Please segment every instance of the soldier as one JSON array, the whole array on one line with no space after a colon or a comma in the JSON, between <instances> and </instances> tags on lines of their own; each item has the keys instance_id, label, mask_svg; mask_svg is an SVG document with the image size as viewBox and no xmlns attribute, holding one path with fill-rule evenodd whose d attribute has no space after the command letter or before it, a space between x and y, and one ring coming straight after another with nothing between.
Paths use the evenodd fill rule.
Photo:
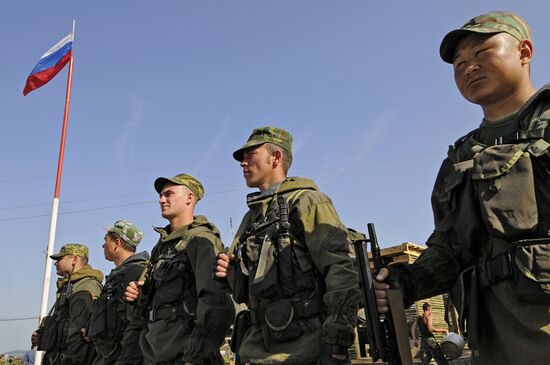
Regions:
<instances>
[{"instance_id":1,"label":"soldier","mask_svg":"<svg viewBox=\"0 0 550 365\"><path fill-rule=\"evenodd\" d=\"M93 269L88 263L88 248L84 245L74 243L63 245L58 253L50 256L55 262L56 271L58 275L56 301L49 314L42 322L39 330L34 332L31 339L33 346L37 345L39 350L45 351L44 364L49 365L63 364L86 365L92 362L94 353L92 344L84 337L82 330L86 326L93 300L101 294L103 275L100 271Z\"/></svg>"},{"instance_id":2,"label":"soldier","mask_svg":"<svg viewBox=\"0 0 550 365\"><path fill-rule=\"evenodd\" d=\"M550 85L537 90L533 87L530 77L530 65L533 55L533 45L528 24L514 13L491 12L474 18L460 28L449 32L441 42L440 55L444 61L453 65L456 85L465 99L480 106L483 112L483 119L479 128L467 134L452 145L437 177L432 195L432 202L436 226L427 243L428 247L413 265L397 264L381 270L377 277L380 282L389 278L388 283L376 282L379 309L382 313L388 309L384 289L390 284L402 288L405 304L449 291L464 269L462 279L469 291L468 302L468 343L474 351L476 364L543 364L550 359L550 246L550 130L547 126L550 118Z\"/></svg>"},{"instance_id":3,"label":"soldier","mask_svg":"<svg viewBox=\"0 0 550 365\"><path fill-rule=\"evenodd\" d=\"M160 239L152 251L150 269L144 281L132 281L126 290L126 299L131 302L137 301L146 312L147 322L140 338L140 345L147 364L224 364L219 349L234 318L234 308L230 297L219 288L212 275L212 264L216 255L223 247L218 229L203 216L193 214L196 203L204 196L203 185L195 178L187 174L179 174L172 178L158 177L153 185L160 196L159 200L162 216L170 222L165 228L154 228L160 235Z\"/></svg>"},{"instance_id":4,"label":"soldier","mask_svg":"<svg viewBox=\"0 0 550 365\"><path fill-rule=\"evenodd\" d=\"M286 176L292 161L292 136L285 130L273 127L254 129L246 144L232 154L240 163L247 186L260 190L247 196L248 212L243 219L228 254L219 254L215 275L229 284L235 300L240 303L246 303L249 309L240 313L234 331L243 336L233 336L240 363L305 364L349 364L348 348L353 342L360 293L347 230L341 222L329 197L322 193L312 180Z\"/></svg>"},{"instance_id":5,"label":"soldier","mask_svg":"<svg viewBox=\"0 0 550 365\"><path fill-rule=\"evenodd\" d=\"M94 342L97 354L94 365L118 364L142 364L142 356L139 344L139 338L141 331L145 324L140 308L133 303L125 302L124 297L124 292L130 281L138 280L146 265L149 258L148 253L144 251L136 254L136 248L143 236L142 232L133 224L125 220L119 220L111 227L105 227L106 231L103 247L106 260L114 262L115 267L107 277L105 284L100 296L94 303L92 308L87 336Z\"/></svg>"}]
</instances>

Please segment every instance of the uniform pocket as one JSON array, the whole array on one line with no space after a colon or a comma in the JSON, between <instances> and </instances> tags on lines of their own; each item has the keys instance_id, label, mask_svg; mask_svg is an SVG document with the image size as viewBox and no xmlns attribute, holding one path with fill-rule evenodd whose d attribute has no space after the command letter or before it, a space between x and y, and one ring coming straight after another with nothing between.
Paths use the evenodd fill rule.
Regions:
<instances>
[{"instance_id":1,"label":"uniform pocket","mask_svg":"<svg viewBox=\"0 0 550 365\"><path fill-rule=\"evenodd\" d=\"M438 214L441 218L435 228L436 231L441 232L447 232L454 223L456 218L455 213L457 206L457 202L460 195L459 189L460 190L464 187L464 183L468 172L473 166L473 160L468 160L454 164L449 174L445 179L443 185L443 189L434 194L432 198L435 207L437 207Z\"/></svg>"},{"instance_id":2,"label":"uniform pocket","mask_svg":"<svg viewBox=\"0 0 550 365\"><path fill-rule=\"evenodd\" d=\"M516 269L515 276L518 299L526 302L543 303L550 303L550 239L542 239L538 240L527 240L516 245L514 253L514 258Z\"/></svg>"},{"instance_id":3,"label":"uniform pocket","mask_svg":"<svg viewBox=\"0 0 550 365\"><path fill-rule=\"evenodd\" d=\"M516 145L500 145L487 148L475 157L472 175L473 180L477 181L478 195L481 213L490 235L498 237L513 237L531 232L538 222L538 216L532 164L529 153L525 152Z\"/></svg>"},{"instance_id":4,"label":"uniform pocket","mask_svg":"<svg viewBox=\"0 0 550 365\"><path fill-rule=\"evenodd\" d=\"M57 347L58 329L58 323L57 319L55 315L51 315L44 318L41 325L39 333L39 341L38 350L43 351L51 351Z\"/></svg>"},{"instance_id":5,"label":"uniform pocket","mask_svg":"<svg viewBox=\"0 0 550 365\"><path fill-rule=\"evenodd\" d=\"M101 296L92 303L92 308L90 313L89 328L88 326L87 336L92 338L97 337L105 332L107 323L106 312L107 300L106 296Z\"/></svg>"},{"instance_id":6,"label":"uniform pocket","mask_svg":"<svg viewBox=\"0 0 550 365\"><path fill-rule=\"evenodd\" d=\"M277 342L282 342L291 340L297 338L303 334L303 329L296 317L291 301L287 299L284 299L275 301L268 304L265 314L265 327L261 329L264 336L268 336L270 340Z\"/></svg>"}]
</instances>

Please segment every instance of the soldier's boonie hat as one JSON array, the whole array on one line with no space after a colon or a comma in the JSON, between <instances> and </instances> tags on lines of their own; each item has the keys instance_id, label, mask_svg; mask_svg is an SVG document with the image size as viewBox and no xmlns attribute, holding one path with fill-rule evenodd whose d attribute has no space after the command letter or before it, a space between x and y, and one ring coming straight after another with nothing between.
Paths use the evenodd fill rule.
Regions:
<instances>
[{"instance_id":1,"label":"soldier's boonie hat","mask_svg":"<svg viewBox=\"0 0 550 365\"><path fill-rule=\"evenodd\" d=\"M160 177L155 180L154 185L156 191L160 194L164 186L168 183L172 183L178 185L183 185L190 189L193 193L198 202L204 195L204 189L202 185L199 180L188 174L179 174L171 178Z\"/></svg>"},{"instance_id":2,"label":"soldier's boonie hat","mask_svg":"<svg viewBox=\"0 0 550 365\"><path fill-rule=\"evenodd\" d=\"M113 233L117 235L129 245L135 247L139 244L143 237L143 233L132 223L126 220L117 220L112 227L105 226L104 229L109 233Z\"/></svg>"},{"instance_id":3,"label":"soldier's boonie hat","mask_svg":"<svg viewBox=\"0 0 550 365\"><path fill-rule=\"evenodd\" d=\"M440 55L443 60L448 63L452 63L456 47L460 40L465 36L472 33L493 34L505 32L511 35L520 41L527 39L531 39L531 31L526 21L514 13L508 12L494 11L474 17L460 28L449 32L443 39L440 46Z\"/></svg>"},{"instance_id":4,"label":"soldier's boonie hat","mask_svg":"<svg viewBox=\"0 0 550 365\"><path fill-rule=\"evenodd\" d=\"M234 159L240 162L243 158L243 154L246 149L264 144L265 143L271 143L282 148L290 154L292 154L292 135L287 131L283 129L275 127L268 127L270 126L254 129L247 142L240 148L233 153Z\"/></svg>"},{"instance_id":5,"label":"soldier's boonie hat","mask_svg":"<svg viewBox=\"0 0 550 365\"><path fill-rule=\"evenodd\" d=\"M73 255L82 257L88 260L89 256L89 252L88 247L82 244L70 243L71 244L66 244L62 246L59 252L50 256L50 258L54 260L58 260L67 255Z\"/></svg>"}]
</instances>

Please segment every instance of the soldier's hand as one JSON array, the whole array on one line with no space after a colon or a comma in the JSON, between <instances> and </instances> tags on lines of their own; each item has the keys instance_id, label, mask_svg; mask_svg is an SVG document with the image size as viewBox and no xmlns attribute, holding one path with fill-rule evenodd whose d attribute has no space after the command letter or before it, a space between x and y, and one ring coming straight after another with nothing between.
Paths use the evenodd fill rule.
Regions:
<instances>
[{"instance_id":1,"label":"soldier's hand","mask_svg":"<svg viewBox=\"0 0 550 365\"><path fill-rule=\"evenodd\" d=\"M218 278L226 278L228 274L230 261L232 261L235 259L235 255L233 253L230 257L225 253L222 252L217 255L216 261L215 276Z\"/></svg>"},{"instance_id":2,"label":"soldier's hand","mask_svg":"<svg viewBox=\"0 0 550 365\"><path fill-rule=\"evenodd\" d=\"M387 283L383 282L388 278L389 272L387 268L382 268L376 276L373 284L374 286L378 310L380 313L384 313L388 312L389 308L389 303L387 299L386 289L391 288Z\"/></svg>"},{"instance_id":3,"label":"soldier's hand","mask_svg":"<svg viewBox=\"0 0 550 365\"><path fill-rule=\"evenodd\" d=\"M131 281L127 287L125 291L125 299L127 302L131 302L136 301L140 294L140 287L144 285L144 281Z\"/></svg>"},{"instance_id":4,"label":"soldier's hand","mask_svg":"<svg viewBox=\"0 0 550 365\"><path fill-rule=\"evenodd\" d=\"M31 336L31 344L33 348L37 346L38 346L39 342L39 335L38 331L34 331Z\"/></svg>"}]
</instances>

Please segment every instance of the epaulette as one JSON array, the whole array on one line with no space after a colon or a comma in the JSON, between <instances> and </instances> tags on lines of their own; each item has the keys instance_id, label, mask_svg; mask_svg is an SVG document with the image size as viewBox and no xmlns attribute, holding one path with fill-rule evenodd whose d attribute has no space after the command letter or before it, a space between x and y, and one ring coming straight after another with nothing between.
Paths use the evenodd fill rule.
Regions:
<instances>
[{"instance_id":1,"label":"epaulette","mask_svg":"<svg viewBox=\"0 0 550 365\"><path fill-rule=\"evenodd\" d=\"M458 148L472 136L479 130L476 128L465 135L461 137L454 142L454 144L449 146L449 149L453 149L452 148L456 149Z\"/></svg>"}]
</instances>

